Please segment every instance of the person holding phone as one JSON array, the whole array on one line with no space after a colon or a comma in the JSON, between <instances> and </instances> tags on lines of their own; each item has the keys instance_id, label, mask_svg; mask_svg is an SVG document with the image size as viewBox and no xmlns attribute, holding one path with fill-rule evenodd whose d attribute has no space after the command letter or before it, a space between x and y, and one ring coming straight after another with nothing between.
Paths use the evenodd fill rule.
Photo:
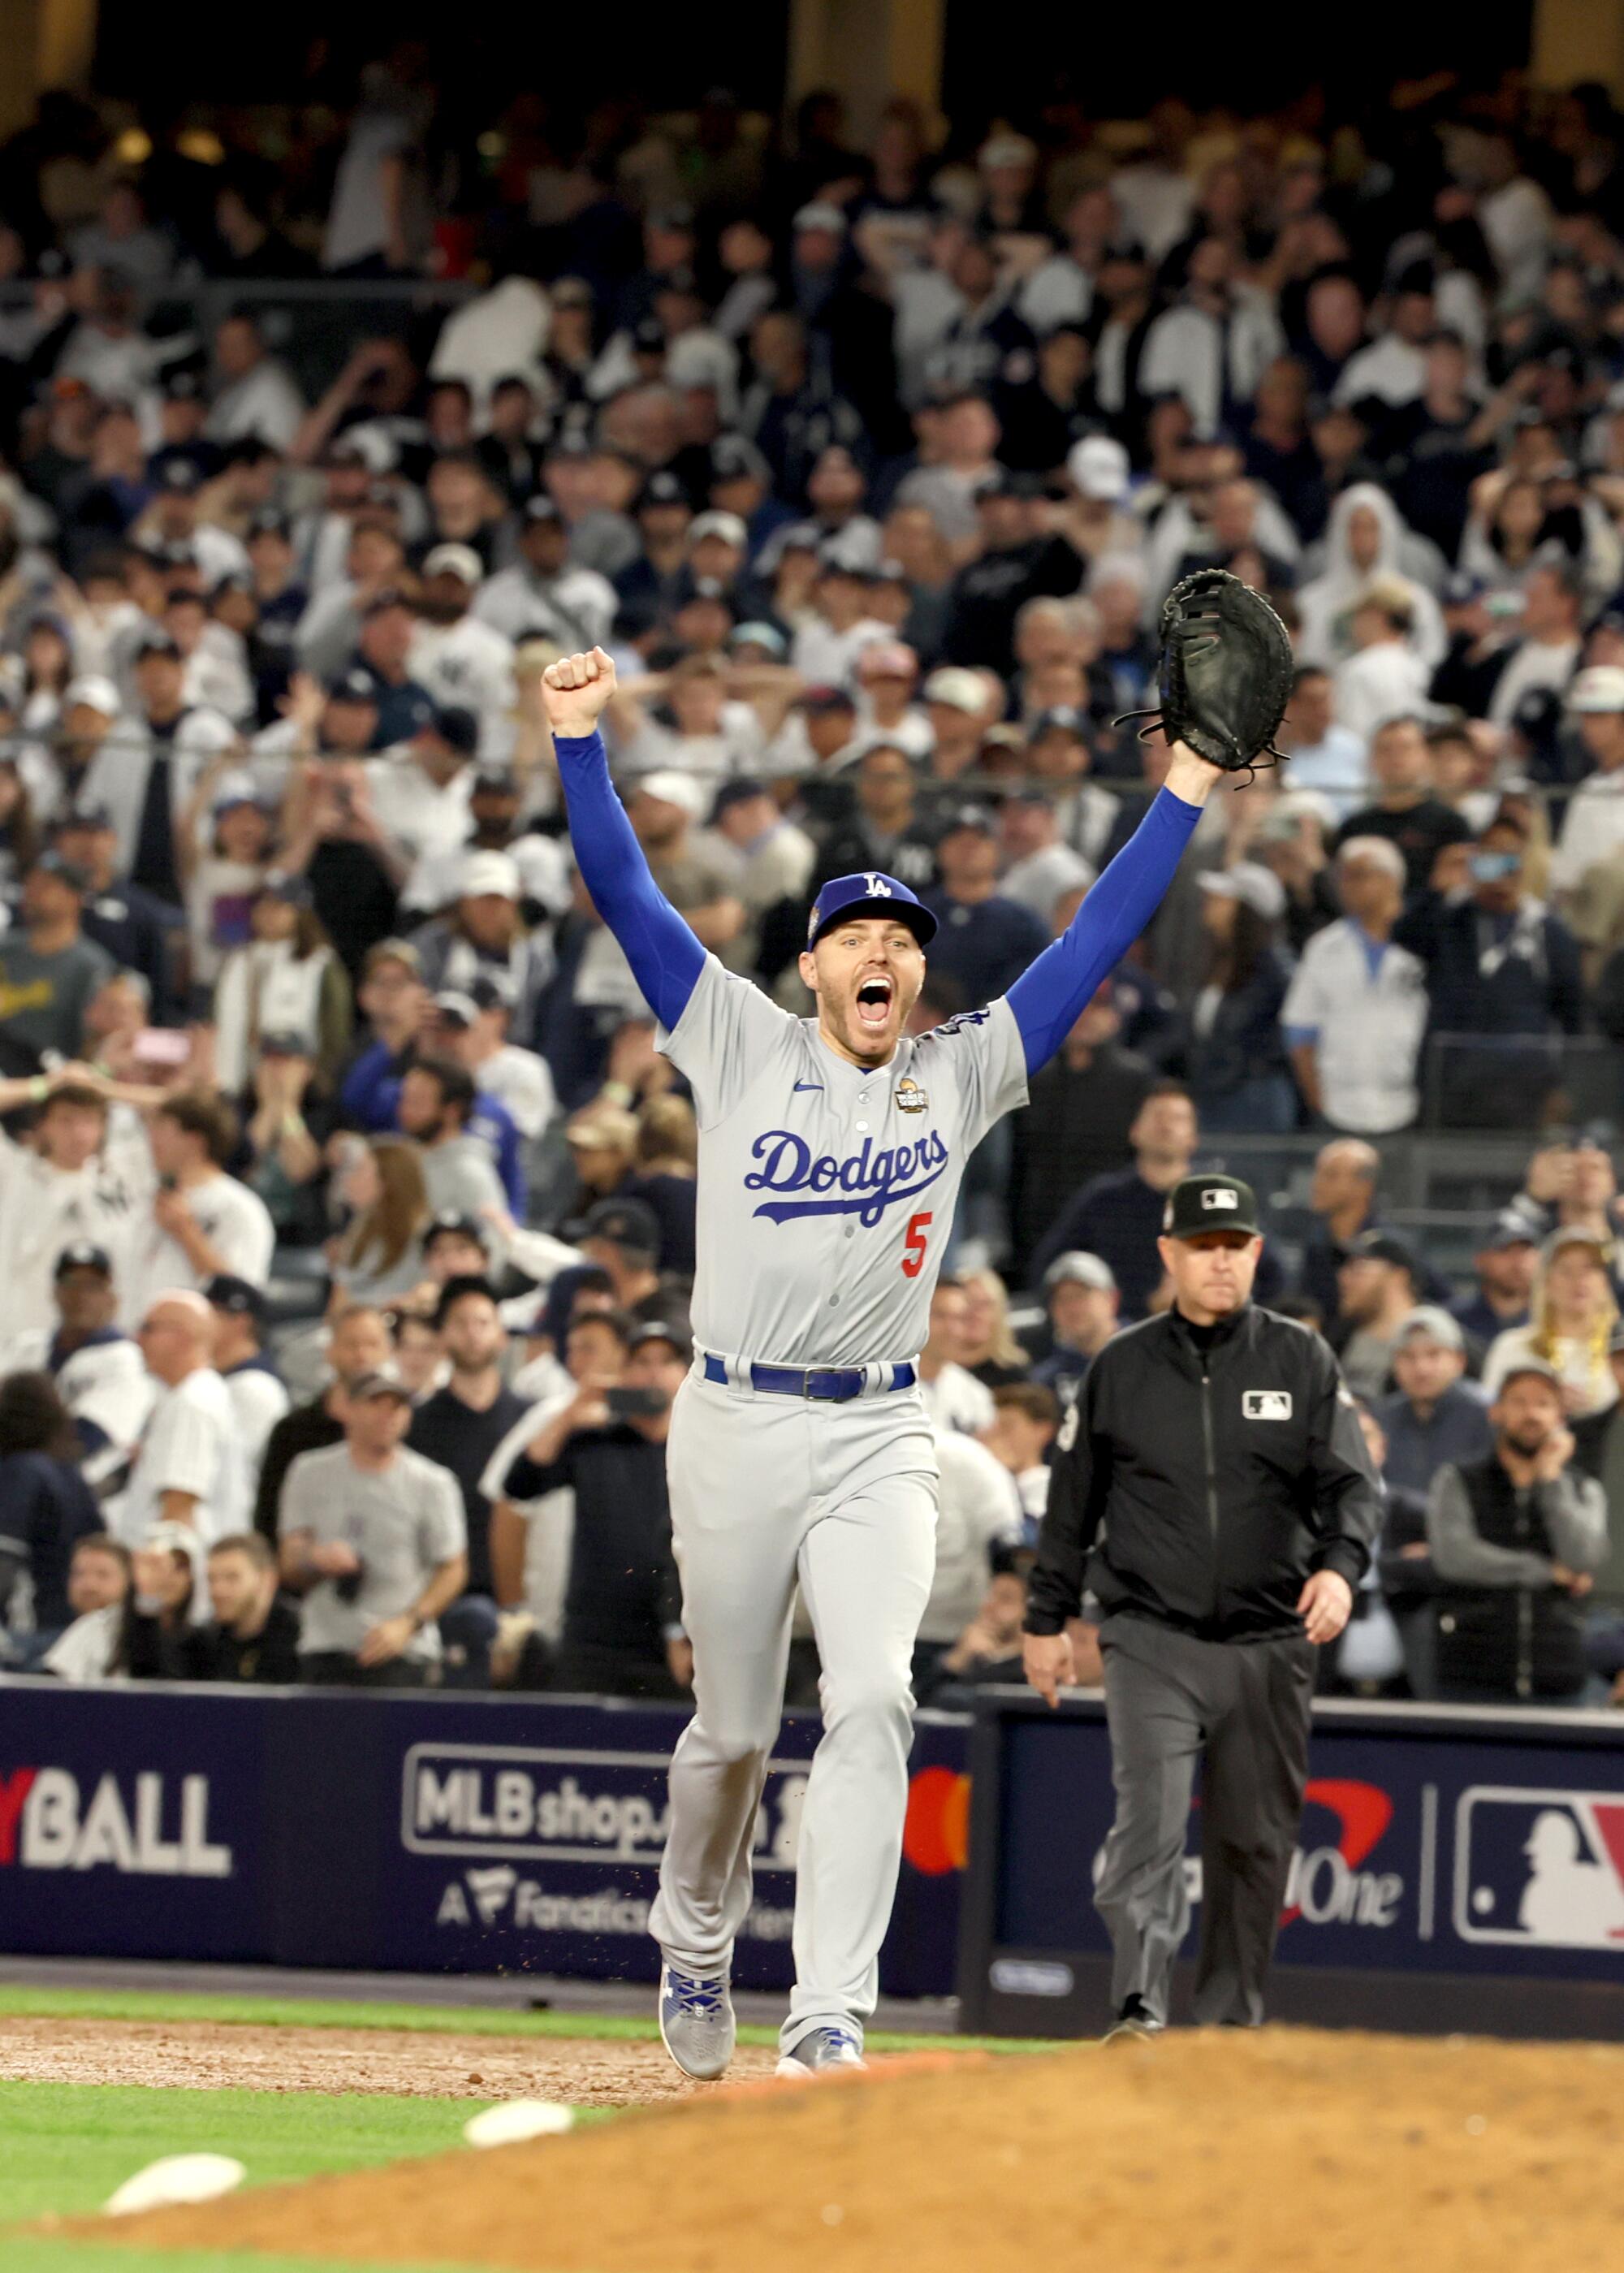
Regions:
<instances>
[{"instance_id":1,"label":"person holding phone","mask_svg":"<svg viewBox=\"0 0 1624 2273\"><path fill-rule=\"evenodd\" d=\"M565 1486L575 1492L575 1521L562 1626L552 1682L556 1690L640 1698L675 1698L692 1684L692 1652L680 1623L678 1581L672 1555L665 1454L672 1401L692 1362L687 1336L662 1323L649 1323L635 1332L619 1372L587 1375L572 1399L512 1462L501 1484L504 1497L524 1502Z\"/></svg>"}]
</instances>

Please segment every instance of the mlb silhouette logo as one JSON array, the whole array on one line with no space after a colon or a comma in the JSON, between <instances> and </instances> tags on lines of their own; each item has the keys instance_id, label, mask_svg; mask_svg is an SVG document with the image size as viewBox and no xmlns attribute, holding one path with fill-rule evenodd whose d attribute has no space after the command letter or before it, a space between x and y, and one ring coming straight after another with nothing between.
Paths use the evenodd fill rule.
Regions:
<instances>
[{"instance_id":1,"label":"mlb silhouette logo","mask_svg":"<svg viewBox=\"0 0 1624 2273\"><path fill-rule=\"evenodd\" d=\"M1475 1786L1463 1792L1457 1806L1454 1909L1455 1929L1464 1941L1611 1951L1624 1963L1624 1794Z\"/></svg>"},{"instance_id":2,"label":"mlb silhouette logo","mask_svg":"<svg viewBox=\"0 0 1624 2273\"><path fill-rule=\"evenodd\" d=\"M1239 1205L1239 1195L1233 1189L1219 1187L1204 1189L1201 1195L1201 1204L1205 1211L1235 1211Z\"/></svg>"},{"instance_id":3,"label":"mlb silhouette logo","mask_svg":"<svg viewBox=\"0 0 1624 2273\"><path fill-rule=\"evenodd\" d=\"M1243 1416L1248 1420L1276 1422L1290 1421L1294 1411L1291 1392L1282 1391L1250 1391L1243 1393Z\"/></svg>"}]
</instances>

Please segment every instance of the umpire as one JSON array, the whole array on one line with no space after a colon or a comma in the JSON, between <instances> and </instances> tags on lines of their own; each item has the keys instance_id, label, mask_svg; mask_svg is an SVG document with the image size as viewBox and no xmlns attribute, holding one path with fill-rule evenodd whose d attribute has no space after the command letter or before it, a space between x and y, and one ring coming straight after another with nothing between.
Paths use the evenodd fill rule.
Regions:
<instances>
[{"instance_id":1,"label":"umpire","mask_svg":"<svg viewBox=\"0 0 1624 2273\"><path fill-rule=\"evenodd\" d=\"M1113 1942L1112 1999L1120 2031L1147 2035L1166 2025L1172 1964L1189 1923L1183 1852L1196 1760L1203 1760L1201 1932L1194 2011L1198 2022L1257 2026L1306 1786L1314 1649L1342 1632L1378 1529L1381 1500L1352 1402L1329 1347L1317 1333L1251 1303L1261 1244L1252 1189L1224 1175L1190 1175L1169 1194L1159 1250L1173 1290L1171 1309L1111 1339L1093 1362L1059 1441L1025 1618L1026 1675L1051 1706L1073 1669L1066 1623L1080 1612L1085 1584L1104 1611L1100 1634L1117 1807L1095 1894Z\"/></svg>"}]
</instances>

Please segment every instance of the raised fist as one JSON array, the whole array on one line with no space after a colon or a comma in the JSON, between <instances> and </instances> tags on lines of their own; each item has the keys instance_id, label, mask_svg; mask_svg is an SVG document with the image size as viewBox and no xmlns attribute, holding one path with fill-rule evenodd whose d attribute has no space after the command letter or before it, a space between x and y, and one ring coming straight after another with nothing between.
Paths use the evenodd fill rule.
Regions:
<instances>
[{"instance_id":1,"label":"raised fist","mask_svg":"<svg viewBox=\"0 0 1624 2273\"><path fill-rule=\"evenodd\" d=\"M541 686L549 725L555 737L581 739L594 732L598 718L616 691L615 664L600 646L587 653L577 653L550 664L542 674Z\"/></svg>"}]
</instances>

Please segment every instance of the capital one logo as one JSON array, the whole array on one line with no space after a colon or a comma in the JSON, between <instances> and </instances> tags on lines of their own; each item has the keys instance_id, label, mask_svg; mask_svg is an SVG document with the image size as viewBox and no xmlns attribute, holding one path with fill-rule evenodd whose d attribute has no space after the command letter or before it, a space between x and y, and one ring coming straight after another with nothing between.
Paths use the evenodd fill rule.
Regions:
<instances>
[{"instance_id":1,"label":"capital one logo","mask_svg":"<svg viewBox=\"0 0 1624 2273\"><path fill-rule=\"evenodd\" d=\"M199 1774L182 1776L177 1796L160 1771L140 1771L123 1783L109 1772L87 1786L66 1768L28 1766L0 1774L0 1867L82 1872L102 1865L122 1874L201 1879L229 1877L233 1870L232 1849L208 1836L209 1780Z\"/></svg>"}]
</instances>

